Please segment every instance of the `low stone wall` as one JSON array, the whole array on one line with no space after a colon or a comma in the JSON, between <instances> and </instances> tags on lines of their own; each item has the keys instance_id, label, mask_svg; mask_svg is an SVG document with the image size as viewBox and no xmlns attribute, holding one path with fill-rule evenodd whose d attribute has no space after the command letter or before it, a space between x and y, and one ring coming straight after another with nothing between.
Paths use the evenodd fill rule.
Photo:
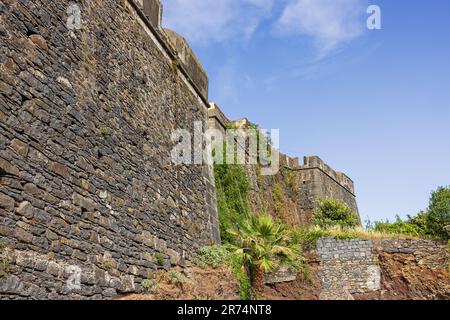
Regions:
<instances>
[{"instance_id":1,"label":"low stone wall","mask_svg":"<svg viewBox=\"0 0 450 320\"><path fill-rule=\"evenodd\" d=\"M318 241L317 248L320 261L319 275L322 285L322 299L334 298L339 299L345 299L350 298L349 294L375 291L380 289L380 279L381 275L380 270L376 263L377 258L373 251L373 242L359 239L338 240L331 238L325 238Z\"/></svg>"},{"instance_id":2,"label":"low stone wall","mask_svg":"<svg viewBox=\"0 0 450 320\"><path fill-rule=\"evenodd\" d=\"M320 299L329 300L336 300L353 299L352 294L375 292L382 289L381 279L383 272L379 265L381 255L404 254L406 260L414 259L418 265L431 270L438 269L445 269L449 267L449 260L446 251L446 245L437 241L422 239L387 239L374 241L358 239L350 239L340 240L332 238L323 238L318 241L317 248L320 263L319 272L322 288Z\"/></svg>"}]
</instances>

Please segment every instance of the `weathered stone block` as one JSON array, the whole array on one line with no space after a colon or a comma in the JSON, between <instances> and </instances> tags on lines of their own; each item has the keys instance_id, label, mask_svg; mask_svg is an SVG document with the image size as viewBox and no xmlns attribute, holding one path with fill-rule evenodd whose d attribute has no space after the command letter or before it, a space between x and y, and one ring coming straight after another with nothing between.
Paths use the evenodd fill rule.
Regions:
<instances>
[{"instance_id":1,"label":"weathered stone block","mask_svg":"<svg viewBox=\"0 0 450 320\"><path fill-rule=\"evenodd\" d=\"M14 198L11 197L7 195L0 193L0 208L3 208L7 210L8 211L12 211L14 210L15 202Z\"/></svg>"},{"instance_id":2,"label":"weathered stone block","mask_svg":"<svg viewBox=\"0 0 450 320\"><path fill-rule=\"evenodd\" d=\"M26 157L28 154L28 149L29 151L28 145L20 140L16 139L13 139L11 142L11 148L17 152L17 153L23 157Z\"/></svg>"},{"instance_id":3,"label":"weathered stone block","mask_svg":"<svg viewBox=\"0 0 450 320\"><path fill-rule=\"evenodd\" d=\"M5 160L0 158L0 174L2 173L11 175L15 176L19 176L19 174L20 172L18 167L11 163Z\"/></svg>"},{"instance_id":4,"label":"weathered stone block","mask_svg":"<svg viewBox=\"0 0 450 320\"><path fill-rule=\"evenodd\" d=\"M34 209L32 205L27 201L23 201L25 202L21 202L16 210L16 213L25 217L28 219L30 219L33 217L34 213Z\"/></svg>"},{"instance_id":5,"label":"weathered stone block","mask_svg":"<svg viewBox=\"0 0 450 320\"><path fill-rule=\"evenodd\" d=\"M15 231L15 238L19 240L20 241L27 243L31 243L33 239L33 235L30 233L26 231L21 228L16 228Z\"/></svg>"},{"instance_id":6,"label":"weathered stone block","mask_svg":"<svg viewBox=\"0 0 450 320\"><path fill-rule=\"evenodd\" d=\"M142 0L143 2L143 9L144 13L148 18L150 22L154 28L159 29L161 28L162 6L160 0Z\"/></svg>"},{"instance_id":7,"label":"weathered stone block","mask_svg":"<svg viewBox=\"0 0 450 320\"><path fill-rule=\"evenodd\" d=\"M34 34L29 37L30 41L37 46L46 51L48 51L48 45L46 40L40 35Z\"/></svg>"}]
</instances>

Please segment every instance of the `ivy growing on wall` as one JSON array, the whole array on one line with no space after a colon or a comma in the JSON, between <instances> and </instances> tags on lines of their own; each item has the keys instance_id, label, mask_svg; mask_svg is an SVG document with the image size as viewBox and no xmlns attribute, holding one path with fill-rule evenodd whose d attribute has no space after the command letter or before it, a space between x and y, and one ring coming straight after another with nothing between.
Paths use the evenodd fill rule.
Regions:
<instances>
[{"instance_id":1,"label":"ivy growing on wall","mask_svg":"<svg viewBox=\"0 0 450 320\"><path fill-rule=\"evenodd\" d=\"M217 194L217 202L219 215L221 236L223 241L226 243L230 242L230 237L227 231L235 227L236 227L245 215L250 214L250 208L247 197L250 189L250 184L243 166L237 165L215 164L214 167L214 171Z\"/></svg>"}]
</instances>

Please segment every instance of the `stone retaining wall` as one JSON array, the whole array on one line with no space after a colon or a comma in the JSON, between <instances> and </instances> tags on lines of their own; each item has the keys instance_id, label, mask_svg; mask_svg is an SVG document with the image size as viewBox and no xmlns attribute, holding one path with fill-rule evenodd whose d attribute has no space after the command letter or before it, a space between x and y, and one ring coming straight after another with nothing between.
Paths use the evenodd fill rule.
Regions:
<instances>
[{"instance_id":1,"label":"stone retaining wall","mask_svg":"<svg viewBox=\"0 0 450 320\"><path fill-rule=\"evenodd\" d=\"M381 278L383 271L379 268L380 255L385 254L406 254L405 262L412 256L416 263L420 266L430 269L444 269L449 268L449 258L446 252L446 245L440 242L426 239L387 239L374 241L358 239L350 239L340 240L332 238L323 238L318 241L317 245L317 249L320 262L319 275L321 280L322 290L321 299L341 300L344 299L353 299L352 294L373 292L381 289Z\"/></svg>"},{"instance_id":2,"label":"stone retaining wall","mask_svg":"<svg viewBox=\"0 0 450 320\"><path fill-rule=\"evenodd\" d=\"M322 299L335 293L339 298L345 298L347 294L375 291L380 289L380 270L376 263L377 257L373 251L373 242L359 239L338 240L331 238L325 238L318 241L317 247L319 258L321 262L319 271L319 275L321 279L323 294Z\"/></svg>"}]
</instances>

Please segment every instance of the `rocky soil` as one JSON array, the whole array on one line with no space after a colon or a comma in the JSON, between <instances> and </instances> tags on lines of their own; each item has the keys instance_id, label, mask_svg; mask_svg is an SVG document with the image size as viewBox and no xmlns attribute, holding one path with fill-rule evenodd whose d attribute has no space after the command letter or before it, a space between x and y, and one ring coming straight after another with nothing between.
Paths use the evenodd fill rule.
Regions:
<instances>
[{"instance_id":1,"label":"rocky soil","mask_svg":"<svg viewBox=\"0 0 450 320\"><path fill-rule=\"evenodd\" d=\"M449 266L442 265L435 267L431 267L412 254L404 253L392 253L380 252L379 257L381 272L381 290L363 294L354 294L348 297L352 300L450 300L450 273ZM239 289L238 282L226 266L217 269L193 267L186 272L187 280L182 286L171 283L172 279L166 272L160 271L157 275L158 288L155 292L131 295L122 297L123 300L172 300L181 299L194 300L198 299L205 300L230 300L239 299ZM299 274L296 281L290 282L266 285L263 299L272 300L320 300L322 290L319 275L318 277L319 264L314 255L309 255L309 271L307 275Z\"/></svg>"},{"instance_id":2,"label":"rocky soil","mask_svg":"<svg viewBox=\"0 0 450 320\"><path fill-rule=\"evenodd\" d=\"M227 267L222 267L215 269L194 267L183 272L186 277L186 282L183 284L173 284L172 278L167 272L159 271L156 277L157 287L153 292L124 296L120 300L239 300L239 284L233 275Z\"/></svg>"},{"instance_id":3,"label":"rocky soil","mask_svg":"<svg viewBox=\"0 0 450 320\"><path fill-rule=\"evenodd\" d=\"M394 254L382 253L380 256L380 265L382 272L381 283L382 281L382 290L371 293L355 295L355 299L359 300L450 300L450 275L449 270L444 268L432 269L422 265L416 261L412 255L398 253Z\"/></svg>"}]
</instances>

